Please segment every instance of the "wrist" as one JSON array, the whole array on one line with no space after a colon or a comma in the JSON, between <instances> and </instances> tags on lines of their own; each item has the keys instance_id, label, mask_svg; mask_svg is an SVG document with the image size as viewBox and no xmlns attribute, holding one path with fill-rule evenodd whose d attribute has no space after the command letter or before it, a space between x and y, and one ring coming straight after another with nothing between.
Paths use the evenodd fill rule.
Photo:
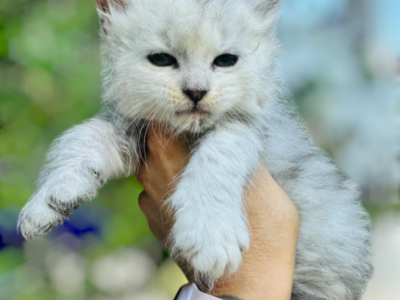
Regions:
<instances>
[{"instance_id":1,"label":"wrist","mask_svg":"<svg viewBox=\"0 0 400 300\"><path fill-rule=\"evenodd\" d=\"M222 296L218 298L215 297L201 292L194 283L190 283L181 287L176 296L174 300L219 300L217 299L226 300L242 300L238 298L233 296Z\"/></svg>"},{"instance_id":2,"label":"wrist","mask_svg":"<svg viewBox=\"0 0 400 300\"><path fill-rule=\"evenodd\" d=\"M201 292L194 283L190 283L181 287L176 296L173 300L219 300L222 298L217 298L211 295Z\"/></svg>"}]
</instances>

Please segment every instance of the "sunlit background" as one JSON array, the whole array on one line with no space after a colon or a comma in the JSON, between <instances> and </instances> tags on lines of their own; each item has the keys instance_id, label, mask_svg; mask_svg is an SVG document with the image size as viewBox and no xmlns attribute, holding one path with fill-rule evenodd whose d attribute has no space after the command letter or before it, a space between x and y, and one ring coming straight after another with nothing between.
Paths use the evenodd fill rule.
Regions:
<instances>
[{"instance_id":1,"label":"sunlit background","mask_svg":"<svg viewBox=\"0 0 400 300\"><path fill-rule=\"evenodd\" d=\"M15 231L18 212L35 190L34 183L43 163L46 150L53 139L66 129L97 113L100 107L100 66L97 16L93 1L63 0L1 0L0 5L0 300L52 300L56 299L93 300L156 300L171 299L185 279L151 234L137 204L137 197L141 189L134 178L116 180L107 184L96 200L79 208L65 224L52 232L49 236L27 243ZM373 218L373 240L375 275L368 287L364 300L400 300L400 207L399 203L400 161L400 0L285 0L279 29L283 44L281 71L286 78L315 141L329 153L343 170L361 185L364 203Z\"/></svg>"}]
</instances>

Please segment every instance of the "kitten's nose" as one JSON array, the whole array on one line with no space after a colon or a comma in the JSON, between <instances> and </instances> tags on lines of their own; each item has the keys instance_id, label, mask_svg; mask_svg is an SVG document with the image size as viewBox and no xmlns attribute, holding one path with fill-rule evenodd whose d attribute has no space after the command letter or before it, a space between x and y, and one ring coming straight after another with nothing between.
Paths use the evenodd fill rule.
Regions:
<instances>
[{"instance_id":1,"label":"kitten's nose","mask_svg":"<svg viewBox=\"0 0 400 300\"><path fill-rule=\"evenodd\" d=\"M182 91L190 98L195 105L197 105L205 95L206 95L207 91L199 91L187 90Z\"/></svg>"}]
</instances>

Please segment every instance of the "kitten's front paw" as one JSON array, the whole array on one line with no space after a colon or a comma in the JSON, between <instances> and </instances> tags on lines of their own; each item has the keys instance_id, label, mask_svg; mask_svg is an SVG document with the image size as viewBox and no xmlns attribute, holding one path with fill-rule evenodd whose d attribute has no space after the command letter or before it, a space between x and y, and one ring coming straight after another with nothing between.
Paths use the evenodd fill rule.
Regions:
<instances>
[{"instance_id":1,"label":"kitten's front paw","mask_svg":"<svg viewBox=\"0 0 400 300\"><path fill-rule=\"evenodd\" d=\"M60 224L77 208L86 200L89 200L95 197L103 182L99 173L90 169L82 171L75 170L68 172L50 174L47 180L30 199L21 212L18 223L18 227L23 236L28 240L47 233L54 227Z\"/></svg>"},{"instance_id":2,"label":"kitten's front paw","mask_svg":"<svg viewBox=\"0 0 400 300\"><path fill-rule=\"evenodd\" d=\"M182 218L177 220L172 230L171 241L172 245L171 254L176 259L188 262L193 269L195 277L199 280L212 284L215 280L225 275L234 273L240 266L242 259L242 252L248 250L249 246L249 234L245 222L240 218L234 221L230 222L226 220L212 220L208 222L199 219L199 215L192 218Z\"/></svg>"}]
</instances>

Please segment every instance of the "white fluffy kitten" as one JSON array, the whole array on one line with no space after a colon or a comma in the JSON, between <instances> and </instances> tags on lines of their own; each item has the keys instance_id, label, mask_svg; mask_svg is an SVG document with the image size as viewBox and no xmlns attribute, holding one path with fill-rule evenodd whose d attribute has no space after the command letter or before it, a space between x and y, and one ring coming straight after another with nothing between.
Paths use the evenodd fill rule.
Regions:
<instances>
[{"instance_id":1,"label":"white fluffy kitten","mask_svg":"<svg viewBox=\"0 0 400 300\"><path fill-rule=\"evenodd\" d=\"M37 190L20 214L19 228L26 238L32 238L45 233L68 217L70 213L84 201L93 199L105 181L128 174L132 160L137 166L139 160L138 149L140 131L148 120L155 120L170 127L178 134L190 134L195 137L193 155L181 178L176 190L168 201L177 217L169 241L171 253L177 259L184 259L192 266L195 274L212 282L224 274L236 271L241 263L242 251L249 249L249 233L242 201L242 191L261 158L274 177L290 196L298 208L301 218L301 229L298 245L295 276L292 299L326 299L349 300L359 299L371 272L368 221L367 214L360 205L358 188L332 164L331 160L311 142L291 107L285 103L281 85L274 72L279 45L274 29L278 13L279 0L97 0L102 30L104 65L104 111L98 116L68 131L56 141L49 155L49 162L41 174Z\"/></svg>"}]
</instances>

